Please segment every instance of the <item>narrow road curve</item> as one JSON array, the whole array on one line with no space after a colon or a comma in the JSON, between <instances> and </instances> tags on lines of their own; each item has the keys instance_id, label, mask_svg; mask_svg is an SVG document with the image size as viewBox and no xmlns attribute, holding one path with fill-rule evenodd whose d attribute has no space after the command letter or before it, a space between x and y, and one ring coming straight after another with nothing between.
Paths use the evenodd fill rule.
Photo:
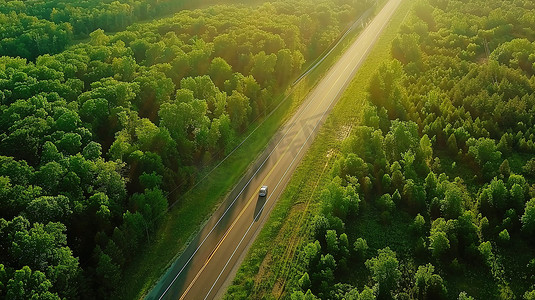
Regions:
<instances>
[{"instance_id":1,"label":"narrow road curve","mask_svg":"<svg viewBox=\"0 0 535 300\"><path fill-rule=\"evenodd\" d=\"M331 109L347 86L402 0L390 0L310 94L292 118L273 138L268 147L230 194L226 200L210 219L201 231L155 286L146 299L214 299L224 283L233 274L232 269L241 262L240 258L247 250L290 178ZM262 185L270 186L266 197L259 197L258 192Z\"/></svg>"}]
</instances>

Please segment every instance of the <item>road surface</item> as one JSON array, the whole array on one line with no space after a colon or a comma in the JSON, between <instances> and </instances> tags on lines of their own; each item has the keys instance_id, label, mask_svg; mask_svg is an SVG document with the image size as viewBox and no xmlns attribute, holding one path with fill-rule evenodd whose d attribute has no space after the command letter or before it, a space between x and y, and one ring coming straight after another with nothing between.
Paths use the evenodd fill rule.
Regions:
<instances>
[{"instance_id":1,"label":"road surface","mask_svg":"<svg viewBox=\"0 0 535 300\"><path fill-rule=\"evenodd\" d=\"M218 295L224 282L232 276L231 270L241 262L239 258L246 250L260 229L264 219L268 216L271 210L331 109L345 89L402 0L390 0L371 22L308 96L296 113L273 138L266 150L253 165L201 231L155 286L146 299L213 299ZM270 186L266 197L259 197L258 192L262 185Z\"/></svg>"}]
</instances>

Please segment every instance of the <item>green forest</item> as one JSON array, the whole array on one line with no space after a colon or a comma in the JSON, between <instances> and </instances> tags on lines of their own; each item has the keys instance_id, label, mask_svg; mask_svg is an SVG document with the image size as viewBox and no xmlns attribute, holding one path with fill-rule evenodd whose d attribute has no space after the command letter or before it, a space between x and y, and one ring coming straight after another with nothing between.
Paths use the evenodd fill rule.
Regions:
<instances>
[{"instance_id":1,"label":"green forest","mask_svg":"<svg viewBox=\"0 0 535 300\"><path fill-rule=\"evenodd\" d=\"M287 297L294 299L535 299L535 65L535 5L534 1L461 0L422 0L416 2L391 45L391 59L383 63L373 76L368 88L367 105L362 110L362 121L354 126L350 135L341 146L341 154L331 169L329 182L321 191L320 213L314 216L308 240L295 254L297 273L287 285Z\"/></svg>"},{"instance_id":2,"label":"green forest","mask_svg":"<svg viewBox=\"0 0 535 300\"><path fill-rule=\"evenodd\" d=\"M341 0L319 0L314 3L303 0L290 0L266 2L260 5L220 5L180 11L169 17L154 19L192 4L187 1L18 1L0 0L0 170L0 299L98 299L119 297L114 293L121 282L122 272L154 232L170 204L180 200L180 195L197 182L202 168L216 163L237 145L248 127L266 114L307 64L317 58L370 4L363 1Z\"/></svg>"},{"instance_id":3,"label":"green forest","mask_svg":"<svg viewBox=\"0 0 535 300\"><path fill-rule=\"evenodd\" d=\"M55 54L61 52L74 41L87 38L91 32L100 29L110 32L116 32L124 30L129 25L139 22L144 22L173 13L185 8L208 5L213 3L240 2L235 0L223 0L219 1L209 0L182 0L178 1L164 0L117 0L113 1L109 0L100 1L92 0L79 1L57 0L36 0L30 1L0 0L0 22L2 26L0 30L0 55L5 55L26 58L34 61L37 56L44 54ZM249 0L251 4L262 0Z\"/></svg>"}]
</instances>

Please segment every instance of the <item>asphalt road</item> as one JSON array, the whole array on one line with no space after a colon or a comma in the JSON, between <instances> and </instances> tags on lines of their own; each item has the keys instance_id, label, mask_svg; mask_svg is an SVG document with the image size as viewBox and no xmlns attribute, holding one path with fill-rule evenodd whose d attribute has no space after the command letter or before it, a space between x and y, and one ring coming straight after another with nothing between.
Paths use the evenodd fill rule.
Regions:
<instances>
[{"instance_id":1,"label":"asphalt road","mask_svg":"<svg viewBox=\"0 0 535 300\"><path fill-rule=\"evenodd\" d=\"M201 231L155 286L146 299L213 299L218 295L224 283L231 279L233 268L241 263L240 256L245 253L271 210L331 109L345 89L402 0L390 0L371 22L310 94L295 114L273 138L265 151L253 165ZM262 185L269 185L267 197L258 197L258 191Z\"/></svg>"}]
</instances>

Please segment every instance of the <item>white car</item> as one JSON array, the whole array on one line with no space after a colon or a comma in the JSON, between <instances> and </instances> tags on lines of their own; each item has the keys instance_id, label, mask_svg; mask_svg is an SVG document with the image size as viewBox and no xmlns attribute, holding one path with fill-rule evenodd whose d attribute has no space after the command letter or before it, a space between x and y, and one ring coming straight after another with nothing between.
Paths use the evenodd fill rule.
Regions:
<instances>
[{"instance_id":1,"label":"white car","mask_svg":"<svg viewBox=\"0 0 535 300\"><path fill-rule=\"evenodd\" d=\"M268 186L263 186L260 188L259 195L260 197L264 197L267 196L268 190Z\"/></svg>"}]
</instances>

